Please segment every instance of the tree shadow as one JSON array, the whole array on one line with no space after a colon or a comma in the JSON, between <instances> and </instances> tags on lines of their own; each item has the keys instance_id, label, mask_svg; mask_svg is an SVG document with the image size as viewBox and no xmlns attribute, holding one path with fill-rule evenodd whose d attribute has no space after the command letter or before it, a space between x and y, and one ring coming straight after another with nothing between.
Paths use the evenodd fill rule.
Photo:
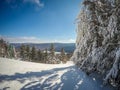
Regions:
<instances>
[{"instance_id":1,"label":"tree shadow","mask_svg":"<svg viewBox=\"0 0 120 90\"><path fill-rule=\"evenodd\" d=\"M71 67L74 67L72 66L68 67L62 68L56 68L48 70L44 70L39 72L27 72L22 74L20 73L15 73L15 75L1 75L0 73L0 82L5 81L17 80L21 82L21 84L24 80L34 77L40 77L45 75L49 75L55 73L55 72L67 69Z\"/></svg>"},{"instance_id":2,"label":"tree shadow","mask_svg":"<svg viewBox=\"0 0 120 90\"><path fill-rule=\"evenodd\" d=\"M80 70L78 70L75 66L73 67L69 67L69 70L63 74L60 78L61 82L57 83L53 83L58 79L59 79L58 75L56 74L49 77L45 79L45 80L42 84L38 83L39 84L32 85L28 87L28 85L26 85L20 89L23 90L113 90L115 89L109 86L109 87L102 86L102 81L99 81L99 79L95 80L97 79L93 79L97 77L92 76L90 77L85 74L85 73Z\"/></svg>"},{"instance_id":3,"label":"tree shadow","mask_svg":"<svg viewBox=\"0 0 120 90\"><path fill-rule=\"evenodd\" d=\"M6 90L10 88L11 87L5 87L1 90Z\"/></svg>"},{"instance_id":4,"label":"tree shadow","mask_svg":"<svg viewBox=\"0 0 120 90\"><path fill-rule=\"evenodd\" d=\"M32 82L31 82L22 87L21 90L42 90L41 85L38 81L34 81ZM38 83L37 84L37 82L38 82Z\"/></svg>"},{"instance_id":5,"label":"tree shadow","mask_svg":"<svg viewBox=\"0 0 120 90\"><path fill-rule=\"evenodd\" d=\"M61 68L55 68L50 70L46 70L39 72L28 72L24 74L17 73L14 75L8 76L10 75L0 75L0 82L5 81L9 81L16 80L20 82L21 83L25 82L24 81L35 77L36 78L41 79L39 80L33 80L22 87L21 90L113 90L115 89L109 86L109 87L102 86L102 80L97 78L99 77L95 75L91 75L90 77L85 74L85 73L78 69L74 66L69 66L71 67ZM57 73L55 72L61 71L64 70L68 70L61 75L61 76ZM46 77L42 83L41 82L43 78L41 77L44 76ZM57 80L60 80L60 82L57 82Z\"/></svg>"}]
</instances>

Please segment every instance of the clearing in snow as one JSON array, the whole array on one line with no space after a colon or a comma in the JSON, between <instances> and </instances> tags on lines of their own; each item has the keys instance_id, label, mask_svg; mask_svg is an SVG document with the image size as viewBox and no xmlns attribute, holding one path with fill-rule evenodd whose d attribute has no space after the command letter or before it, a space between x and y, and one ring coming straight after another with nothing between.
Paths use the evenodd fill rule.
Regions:
<instances>
[{"instance_id":1,"label":"clearing in snow","mask_svg":"<svg viewBox=\"0 0 120 90\"><path fill-rule=\"evenodd\" d=\"M80 70L70 61L69 61L65 64L44 64L29 62L4 58L0 58L0 90L114 90L114 88L108 85L109 86L104 86L102 83L101 77L98 75L91 75L90 77L88 76Z\"/></svg>"}]
</instances>

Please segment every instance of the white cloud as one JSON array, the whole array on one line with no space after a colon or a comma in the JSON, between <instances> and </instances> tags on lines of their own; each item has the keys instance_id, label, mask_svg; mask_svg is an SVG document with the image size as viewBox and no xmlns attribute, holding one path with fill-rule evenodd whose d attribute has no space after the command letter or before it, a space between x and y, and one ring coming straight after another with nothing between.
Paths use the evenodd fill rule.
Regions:
<instances>
[{"instance_id":1,"label":"white cloud","mask_svg":"<svg viewBox=\"0 0 120 90\"><path fill-rule=\"evenodd\" d=\"M75 39L66 39L62 40L55 40L52 42L64 43L75 43Z\"/></svg>"},{"instance_id":2,"label":"white cloud","mask_svg":"<svg viewBox=\"0 0 120 90\"><path fill-rule=\"evenodd\" d=\"M31 3L37 5L39 7L43 7L44 6L43 2L42 4L40 0L23 0L24 3Z\"/></svg>"},{"instance_id":3,"label":"white cloud","mask_svg":"<svg viewBox=\"0 0 120 90\"><path fill-rule=\"evenodd\" d=\"M31 36L33 37L15 37L1 36L0 34L0 38L2 38L6 41L12 43L75 43L75 40L73 39L59 40L42 40L36 37Z\"/></svg>"},{"instance_id":4,"label":"white cloud","mask_svg":"<svg viewBox=\"0 0 120 90\"><path fill-rule=\"evenodd\" d=\"M35 37L10 37L4 36L0 36L0 38L2 38L6 41L12 43L42 43L43 41Z\"/></svg>"},{"instance_id":5,"label":"white cloud","mask_svg":"<svg viewBox=\"0 0 120 90\"><path fill-rule=\"evenodd\" d=\"M75 43L76 40L74 39L69 39L69 42L74 43Z\"/></svg>"},{"instance_id":6,"label":"white cloud","mask_svg":"<svg viewBox=\"0 0 120 90\"><path fill-rule=\"evenodd\" d=\"M40 0L5 0L5 2L9 5L10 5L11 8L14 8L12 7L17 8L22 6L20 5L24 5L28 3L32 5L34 5L38 8L44 7L44 5ZM19 3L17 2L19 1Z\"/></svg>"}]
</instances>

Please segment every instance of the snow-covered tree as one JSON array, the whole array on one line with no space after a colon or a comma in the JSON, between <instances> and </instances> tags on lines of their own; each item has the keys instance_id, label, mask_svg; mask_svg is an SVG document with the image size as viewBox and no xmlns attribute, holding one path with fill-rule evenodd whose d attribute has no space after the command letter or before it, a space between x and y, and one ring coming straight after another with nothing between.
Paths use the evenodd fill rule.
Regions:
<instances>
[{"instance_id":1,"label":"snow-covered tree","mask_svg":"<svg viewBox=\"0 0 120 90\"><path fill-rule=\"evenodd\" d=\"M40 49L37 51L37 60L38 62L42 62L43 60L43 54Z\"/></svg>"},{"instance_id":2,"label":"snow-covered tree","mask_svg":"<svg viewBox=\"0 0 120 90\"><path fill-rule=\"evenodd\" d=\"M50 47L50 54L52 58L55 56L55 48L53 42Z\"/></svg>"},{"instance_id":3,"label":"snow-covered tree","mask_svg":"<svg viewBox=\"0 0 120 90\"><path fill-rule=\"evenodd\" d=\"M51 44L49 51L50 50L48 57L47 63L55 64L56 63L60 63L60 59L55 55L55 49L54 44Z\"/></svg>"},{"instance_id":4,"label":"snow-covered tree","mask_svg":"<svg viewBox=\"0 0 120 90\"><path fill-rule=\"evenodd\" d=\"M96 71L106 76L105 81L106 82L110 81L109 82L113 85L117 85L120 84L120 0L83 0L83 6L76 20L77 24L77 30L76 49L71 59L72 60L75 62L76 66L77 65L83 70L89 73Z\"/></svg>"},{"instance_id":5,"label":"snow-covered tree","mask_svg":"<svg viewBox=\"0 0 120 90\"><path fill-rule=\"evenodd\" d=\"M17 56L16 51L14 47L14 46L11 45L2 39L0 39L0 57L5 57L12 58L16 58Z\"/></svg>"},{"instance_id":6,"label":"snow-covered tree","mask_svg":"<svg viewBox=\"0 0 120 90\"><path fill-rule=\"evenodd\" d=\"M20 57L23 59L25 59L25 45L23 43L20 47Z\"/></svg>"},{"instance_id":7,"label":"snow-covered tree","mask_svg":"<svg viewBox=\"0 0 120 90\"><path fill-rule=\"evenodd\" d=\"M5 41L2 39L0 39L0 57L4 57L6 49L5 51Z\"/></svg>"},{"instance_id":8,"label":"snow-covered tree","mask_svg":"<svg viewBox=\"0 0 120 90\"><path fill-rule=\"evenodd\" d=\"M61 50L61 54L60 57L61 55L60 60L64 63L68 62L67 61L67 57L65 53L64 48L62 48Z\"/></svg>"},{"instance_id":9,"label":"snow-covered tree","mask_svg":"<svg viewBox=\"0 0 120 90\"><path fill-rule=\"evenodd\" d=\"M11 58L15 57L16 59L16 52L15 48L11 45L9 45L8 48L8 57Z\"/></svg>"},{"instance_id":10,"label":"snow-covered tree","mask_svg":"<svg viewBox=\"0 0 120 90\"><path fill-rule=\"evenodd\" d=\"M44 54L44 60L45 64L47 60L48 62L48 51L46 47Z\"/></svg>"}]
</instances>

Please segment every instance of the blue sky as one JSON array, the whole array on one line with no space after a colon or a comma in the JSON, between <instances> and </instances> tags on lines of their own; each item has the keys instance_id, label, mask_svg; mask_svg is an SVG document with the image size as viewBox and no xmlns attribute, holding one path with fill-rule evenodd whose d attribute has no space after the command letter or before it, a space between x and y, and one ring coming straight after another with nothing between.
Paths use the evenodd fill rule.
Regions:
<instances>
[{"instance_id":1,"label":"blue sky","mask_svg":"<svg viewBox=\"0 0 120 90\"><path fill-rule=\"evenodd\" d=\"M75 32L76 26L74 23L77 16L79 12L80 8L80 4L81 0L0 0L0 37L2 37L6 39L7 41L12 42L19 42L17 43L26 42L40 43L49 42L74 42L76 37L76 33Z\"/></svg>"}]
</instances>

